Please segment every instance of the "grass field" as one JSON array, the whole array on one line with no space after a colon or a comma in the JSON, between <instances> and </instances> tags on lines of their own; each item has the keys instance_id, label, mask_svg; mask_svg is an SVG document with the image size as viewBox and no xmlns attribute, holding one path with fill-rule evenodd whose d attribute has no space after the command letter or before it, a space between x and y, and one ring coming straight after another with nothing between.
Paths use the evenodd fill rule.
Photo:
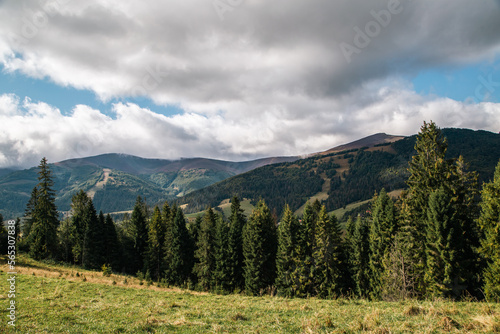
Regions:
<instances>
[{"instance_id":1,"label":"grass field","mask_svg":"<svg viewBox=\"0 0 500 334\"><path fill-rule=\"evenodd\" d=\"M500 332L500 305L481 302L415 301L393 302L370 302L363 300L340 299L336 300L302 299L287 299L267 296L261 297L250 297L239 295L217 295L177 289L159 288L153 285L140 284L136 278L117 275L103 277L101 273L68 267L47 264L20 257L22 265L17 267L16 303L17 309L16 332L7 327L7 283L0 284L1 314L0 332L13 333L355 333L359 332L376 333L487 333ZM5 258L2 258L0 280L6 283L6 271Z\"/></svg>"}]
</instances>

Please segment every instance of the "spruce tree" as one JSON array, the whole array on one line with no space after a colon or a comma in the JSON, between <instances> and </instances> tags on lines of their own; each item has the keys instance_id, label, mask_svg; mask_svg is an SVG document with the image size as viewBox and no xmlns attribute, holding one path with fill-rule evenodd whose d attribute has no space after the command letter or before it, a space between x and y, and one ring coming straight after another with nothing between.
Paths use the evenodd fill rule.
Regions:
<instances>
[{"instance_id":1,"label":"spruce tree","mask_svg":"<svg viewBox=\"0 0 500 334\"><path fill-rule=\"evenodd\" d=\"M315 268L314 273L314 286L316 295L322 298L331 297L338 297L345 291L346 285L346 264L344 249L341 236L342 232L336 216L329 217L326 211L326 207L322 206L319 213L316 226L314 252L313 255Z\"/></svg>"},{"instance_id":2,"label":"spruce tree","mask_svg":"<svg viewBox=\"0 0 500 334\"><path fill-rule=\"evenodd\" d=\"M251 295L257 295L262 293L274 283L275 277L276 238L276 232L275 223L270 211L265 202L261 200L257 205L245 226L243 233L243 251L245 267L244 275L246 292Z\"/></svg>"},{"instance_id":3,"label":"spruce tree","mask_svg":"<svg viewBox=\"0 0 500 334\"><path fill-rule=\"evenodd\" d=\"M55 258L57 254L57 230L59 223L57 209L55 203L55 192L53 189L54 183L51 171L46 158L43 158L40 163L37 190L36 206L33 211L31 228L28 238L28 243L30 248L29 255L36 259Z\"/></svg>"},{"instance_id":4,"label":"spruce tree","mask_svg":"<svg viewBox=\"0 0 500 334\"><path fill-rule=\"evenodd\" d=\"M232 289L244 289L243 270L243 266L244 262L242 244L242 238L243 228L246 221L241 208L239 199L236 196L231 199L231 214L229 219L230 227L229 225L228 240L227 265L229 275L228 279Z\"/></svg>"},{"instance_id":5,"label":"spruce tree","mask_svg":"<svg viewBox=\"0 0 500 334\"><path fill-rule=\"evenodd\" d=\"M134 252L134 258L132 259L133 267L133 271L145 271L144 269L145 264L144 261L147 256L147 247L148 233L146 219L146 214L145 210L146 206L144 202L140 196L138 196L132 214L131 219L131 223L133 230Z\"/></svg>"},{"instance_id":6,"label":"spruce tree","mask_svg":"<svg viewBox=\"0 0 500 334\"><path fill-rule=\"evenodd\" d=\"M425 285L424 278L426 267L426 232L428 200L431 193L446 183L447 178L449 175L450 165L449 161L445 160L445 156L447 149L447 140L443 136L440 130L434 122L424 122L417 137L415 148L416 152L409 164L409 169L410 175L407 183L409 187L408 191L404 195L404 201L402 214L403 218L402 224L404 233L410 233L407 237L409 247L406 261L410 262L415 271L412 273L417 293L421 295L425 294Z\"/></svg>"},{"instance_id":7,"label":"spruce tree","mask_svg":"<svg viewBox=\"0 0 500 334\"><path fill-rule=\"evenodd\" d=\"M26 207L24 216L25 218L22 231L23 237L25 241L27 240L30 233L31 229L35 216L35 211L37 206L38 198L38 186L35 186L32 190L31 195ZM25 245L24 241L22 247L27 246L28 246L29 249L29 245Z\"/></svg>"},{"instance_id":8,"label":"spruce tree","mask_svg":"<svg viewBox=\"0 0 500 334\"><path fill-rule=\"evenodd\" d=\"M358 297L366 297L369 295L370 281L369 258L370 258L369 243L368 236L369 238L369 231L368 222L359 215L355 223L353 234L350 239L351 247L350 261L352 268L353 279L355 286L355 292Z\"/></svg>"},{"instance_id":9,"label":"spruce tree","mask_svg":"<svg viewBox=\"0 0 500 334\"><path fill-rule=\"evenodd\" d=\"M293 213L287 204L284 209L283 216L278 227L278 245L276 259L276 267L277 271L276 284L278 294L287 297L292 297L294 294L294 289L293 272L295 271L296 259L296 243L297 231L299 227L299 223L297 218Z\"/></svg>"},{"instance_id":10,"label":"spruce tree","mask_svg":"<svg viewBox=\"0 0 500 334\"><path fill-rule=\"evenodd\" d=\"M491 301L500 301L500 161L496 168L493 180L484 184L481 194L481 213L479 219L479 224L482 234L480 251L482 256L486 261L486 267L483 272L484 282L484 292L487 298Z\"/></svg>"},{"instance_id":11,"label":"spruce tree","mask_svg":"<svg viewBox=\"0 0 500 334\"><path fill-rule=\"evenodd\" d=\"M84 254L83 253L85 237L85 232L87 227L87 223L85 220L86 214L89 204L91 200L88 196L83 190L79 190L72 198L71 209L71 233L72 237L71 246L73 261L80 264L82 263Z\"/></svg>"},{"instance_id":12,"label":"spruce tree","mask_svg":"<svg viewBox=\"0 0 500 334\"><path fill-rule=\"evenodd\" d=\"M454 211L447 193L442 187L430 194L427 212L428 218L426 249L426 257L427 263L425 277L427 295L433 297L450 297L453 287L453 281L456 274L455 258L457 254L452 245L457 241L456 229L454 225Z\"/></svg>"},{"instance_id":13,"label":"spruce tree","mask_svg":"<svg viewBox=\"0 0 500 334\"><path fill-rule=\"evenodd\" d=\"M295 264L295 270L293 274L293 279L295 283L295 293L297 296L304 297L314 294L314 273L313 252L315 228L317 221L318 213L317 211L319 202L313 206L307 201L304 211L302 220L297 233L297 238Z\"/></svg>"},{"instance_id":14,"label":"spruce tree","mask_svg":"<svg viewBox=\"0 0 500 334\"><path fill-rule=\"evenodd\" d=\"M120 250L120 246L117 233L115 224L110 214L107 214L105 218L105 223L103 231L104 237L104 262L112 267L113 269L118 270L120 269L122 261L122 255Z\"/></svg>"},{"instance_id":15,"label":"spruce tree","mask_svg":"<svg viewBox=\"0 0 500 334\"><path fill-rule=\"evenodd\" d=\"M158 206L155 206L151 220L148 227L148 248L147 252L148 256L147 263L147 271L148 269L153 280L159 280L164 271L163 258L163 253L165 237L165 225L163 219L162 214Z\"/></svg>"},{"instance_id":16,"label":"spruce tree","mask_svg":"<svg viewBox=\"0 0 500 334\"><path fill-rule=\"evenodd\" d=\"M197 277L199 286L206 291L210 290L213 286L214 282L214 273L216 268L215 257L215 244L216 222L216 217L211 207L208 207L203 217L198 238L196 245L195 257L197 261L196 262L193 271Z\"/></svg>"},{"instance_id":17,"label":"spruce tree","mask_svg":"<svg viewBox=\"0 0 500 334\"><path fill-rule=\"evenodd\" d=\"M101 211L98 217L92 201L90 200L86 209L84 221L86 222L86 227L84 237L83 255L82 264L85 268L99 269L105 263L104 254L104 239L103 230L105 222L104 214Z\"/></svg>"},{"instance_id":18,"label":"spruce tree","mask_svg":"<svg viewBox=\"0 0 500 334\"><path fill-rule=\"evenodd\" d=\"M219 291L231 292L234 288L231 284L230 269L228 265L229 256L228 252L229 248L228 247L229 227L227 222L223 219L221 215L217 215L216 220L216 226L214 242L214 250L215 270L213 276L214 287Z\"/></svg>"},{"instance_id":19,"label":"spruce tree","mask_svg":"<svg viewBox=\"0 0 500 334\"><path fill-rule=\"evenodd\" d=\"M385 283L382 279L385 269L383 265L383 261L393 242L397 231L397 214L396 209L392 200L383 188L379 195L375 195L372 201L371 222L369 229L370 257L369 263L370 267L370 297L373 299L380 299L383 289Z\"/></svg>"},{"instance_id":20,"label":"spruce tree","mask_svg":"<svg viewBox=\"0 0 500 334\"><path fill-rule=\"evenodd\" d=\"M174 206L171 211L173 219L170 227L167 227L167 233L165 243L165 277L168 283L179 286L184 286L188 280L193 267L193 262L194 262L189 233L186 226L186 221L182 209Z\"/></svg>"}]
</instances>

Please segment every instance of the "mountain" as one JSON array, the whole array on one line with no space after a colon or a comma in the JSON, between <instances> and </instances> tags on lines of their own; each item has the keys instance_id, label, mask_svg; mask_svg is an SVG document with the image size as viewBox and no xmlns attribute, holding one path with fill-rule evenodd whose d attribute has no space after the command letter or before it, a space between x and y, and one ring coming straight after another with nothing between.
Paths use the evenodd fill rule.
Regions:
<instances>
[{"instance_id":1,"label":"mountain","mask_svg":"<svg viewBox=\"0 0 500 334\"><path fill-rule=\"evenodd\" d=\"M250 200L253 204L261 198L265 200L269 207L279 215L285 204L290 205L293 210L298 210L310 199L318 199L324 203L329 211L344 208L349 204L370 199L375 192L384 188L389 192L406 188L408 162L415 153L414 148L417 135L406 137L377 134L348 144L339 146L294 162L276 164L256 169L227 179L223 181L191 193L181 198L177 201L188 213L202 210L206 205L217 206L223 201L234 196ZM491 132L462 129L443 129L443 133L447 138L449 146L447 154L449 158L456 158L460 155L464 156L466 162L470 164L470 169L478 172L480 182L490 179L500 158L500 135Z\"/></svg>"},{"instance_id":2,"label":"mountain","mask_svg":"<svg viewBox=\"0 0 500 334\"><path fill-rule=\"evenodd\" d=\"M299 157L274 157L242 162L234 162L200 158L174 160L148 159L122 154L106 154L97 156L62 161L49 165L54 175L57 207L61 212L70 210L71 197L81 188L92 196L97 210L102 210L106 212L113 212L129 210L134 204L136 197L140 195L146 198L149 204L154 204L175 198L233 176L270 164L297 160ZM35 167L30 169L10 172L0 177L0 212L6 217L22 216L33 187L37 184L38 169Z\"/></svg>"}]
</instances>

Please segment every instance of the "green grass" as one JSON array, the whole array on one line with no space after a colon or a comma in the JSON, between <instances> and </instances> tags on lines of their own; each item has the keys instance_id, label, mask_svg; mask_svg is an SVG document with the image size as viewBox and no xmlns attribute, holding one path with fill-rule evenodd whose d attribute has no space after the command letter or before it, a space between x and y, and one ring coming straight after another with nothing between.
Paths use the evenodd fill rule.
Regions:
<instances>
[{"instance_id":1,"label":"green grass","mask_svg":"<svg viewBox=\"0 0 500 334\"><path fill-rule=\"evenodd\" d=\"M360 332L383 333L427 333L468 332L491 333L500 331L500 305L486 303L437 301L373 302L344 299L333 300L305 299L287 299L267 296L261 297L250 297L239 295L217 295L177 289L161 289L155 286L138 285L135 278L113 275L108 278L97 272L86 271L76 268L45 264L21 258L25 264L18 268L20 273L17 277L17 333L355 333ZM2 307L0 313L0 332L13 332L7 328L5 306L8 302L6 291L2 291L0 296ZM4 283L6 278L4 257L0 279ZM129 280L129 284L122 284L125 277ZM6 290L6 284L1 284L2 289Z\"/></svg>"},{"instance_id":2,"label":"green grass","mask_svg":"<svg viewBox=\"0 0 500 334\"><path fill-rule=\"evenodd\" d=\"M248 217L250 216L254 208L254 206L252 205L250 200L246 199L245 199L240 202L240 207L243 211L244 215ZM231 213L231 204L229 199L225 199L227 200L222 201L220 205L217 206L217 208L220 208L224 214L225 217L230 217ZM186 214L185 213L185 217L191 220L195 219L198 215L204 216L202 215L206 212L205 211L202 211L194 213Z\"/></svg>"}]
</instances>

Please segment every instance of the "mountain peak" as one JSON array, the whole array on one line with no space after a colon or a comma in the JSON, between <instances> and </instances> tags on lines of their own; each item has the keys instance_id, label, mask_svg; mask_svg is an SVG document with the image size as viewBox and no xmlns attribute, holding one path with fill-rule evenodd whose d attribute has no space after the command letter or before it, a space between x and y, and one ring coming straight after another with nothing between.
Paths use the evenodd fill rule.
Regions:
<instances>
[{"instance_id":1,"label":"mountain peak","mask_svg":"<svg viewBox=\"0 0 500 334\"><path fill-rule=\"evenodd\" d=\"M383 144L395 142L405 138L405 136L401 136L389 135L385 133L377 133L366 137L346 144L340 145L330 149L323 152L317 154L323 155L354 149L359 149L363 147L374 147L372 146Z\"/></svg>"}]
</instances>

